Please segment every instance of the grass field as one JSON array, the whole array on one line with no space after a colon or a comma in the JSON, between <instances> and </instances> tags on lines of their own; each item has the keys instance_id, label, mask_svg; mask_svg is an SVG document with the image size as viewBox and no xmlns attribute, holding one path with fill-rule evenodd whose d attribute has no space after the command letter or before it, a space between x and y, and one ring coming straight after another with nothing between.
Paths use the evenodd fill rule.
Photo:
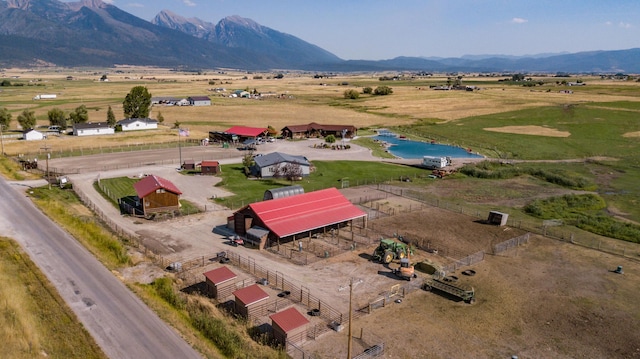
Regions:
<instances>
[{"instance_id":1,"label":"grass field","mask_svg":"<svg viewBox=\"0 0 640 359\"><path fill-rule=\"evenodd\" d=\"M44 275L21 249L18 244L11 239L0 237L0 279L2 283L0 287L0 342L0 357L13 359L45 357L58 358L106 358L102 351L55 290L48 282Z\"/></svg>"}]
</instances>

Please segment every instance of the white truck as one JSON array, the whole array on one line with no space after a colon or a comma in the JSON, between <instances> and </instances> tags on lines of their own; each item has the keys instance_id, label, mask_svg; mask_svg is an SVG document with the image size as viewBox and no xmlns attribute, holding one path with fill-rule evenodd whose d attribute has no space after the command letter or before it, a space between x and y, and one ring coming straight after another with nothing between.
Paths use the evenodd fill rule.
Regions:
<instances>
[{"instance_id":1,"label":"white truck","mask_svg":"<svg viewBox=\"0 0 640 359\"><path fill-rule=\"evenodd\" d=\"M451 164L451 160L450 157L440 157L428 156L424 156L422 162L422 166L423 166L429 169L440 169L445 167Z\"/></svg>"},{"instance_id":2,"label":"white truck","mask_svg":"<svg viewBox=\"0 0 640 359\"><path fill-rule=\"evenodd\" d=\"M57 95L55 94L39 94L34 97L33 96L33 100L51 99L56 99L57 97Z\"/></svg>"}]
</instances>

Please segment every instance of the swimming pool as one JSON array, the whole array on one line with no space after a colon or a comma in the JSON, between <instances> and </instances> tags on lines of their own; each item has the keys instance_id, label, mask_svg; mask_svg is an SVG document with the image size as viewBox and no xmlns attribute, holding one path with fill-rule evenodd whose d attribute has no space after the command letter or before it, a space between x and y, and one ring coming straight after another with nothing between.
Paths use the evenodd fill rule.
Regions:
<instances>
[{"instance_id":1,"label":"swimming pool","mask_svg":"<svg viewBox=\"0 0 640 359\"><path fill-rule=\"evenodd\" d=\"M379 135L372 138L381 142L385 142L389 144L388 151L395 156L406 159L421 159L425 156L461 158L482 158L483 156L472 153L467 149L454 146L402 139L395 136L385 135Z\"/></svg>"}]
</instances>

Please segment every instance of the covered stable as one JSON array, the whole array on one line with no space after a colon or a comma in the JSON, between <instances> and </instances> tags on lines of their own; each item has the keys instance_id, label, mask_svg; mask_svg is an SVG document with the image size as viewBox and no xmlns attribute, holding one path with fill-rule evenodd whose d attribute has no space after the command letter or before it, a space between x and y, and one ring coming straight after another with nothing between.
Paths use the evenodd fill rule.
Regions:
<instances>
[{"instance_id":1,"label":"covered stable","mask_svg":"<svg viewBox=\"0 0 640 359\"><path fill-rule=\"evenodd\" d=\"M295 344L300 343L305 341L307 334L307 328L310 322L307 318L303 315L294 307L289 308L271 315L270 318L272 322L273 334L275 341L286 347L288 341Z\"/></svg>"},{"instance_id":2,"label":"covered stable","mask_svg":"<svg viewBox=\"0 0 640 359\"><path fill-rule=\"evenodd\" d=\"M221 172L221 168L219 162L217 161L207 160L203 160L200 165L201 169L201 174L206 175L213 175L217 174Z\"/></svg>"},{"instance_id":3,"label":"covered stable","mask_svg":"<svg viewBox=\"0 0 640 359\"><path fill-rule=\"evenodd\" d=\"M223 266L224 267L217 268L204 273L206 289L207 294L214 298L223 298L232 293L233 289L235 289L235 284L234 280L238 276L227 267Z\"/></svg>"},{"instance_id":4,"label":"covered stable","mask_svg":"<svg viewBox=\"0 0 640 359\"><path fill-rule=\"evenodd\" d=\"M215 142L225 142L242 143L247 140L255 140L260 137L266 136L268 132L268 128L259 128L240 126L234 126L222 132L216 131L209 131L209 137L210 141Z\"/></svg>"},{"instance_id":5,"label":"covered stable","mask_svg":"<svg viewBox=\"0 0 640 359\"><path fill-rule=\"evenodd\" d=\"M329 229L339 229L352 224L353 220L361 219L366 228L366 213L354 205L335 188L327 189L259 202L248 205L235 212L232 218L233 223L228 223L228 227L232 227L236 234L246 237L247 241L262 249L267 245L286 242L317 233L322 233ZM255 238L252 234L252 229L260 229L263 237Z\"/></svg>"},{"instance_id":6,"label":"covered stable","mask_svg":"<svg viewBox=\"0 0 640 359\"><path fill-rule=\"evenodd\" d=\"M170 181L155 175L150 175L137 182L133 185L135 191L141 203L143 214L146 216L153 213L175 211L179 210L180 206L179 199L182 192Z\"/></svg>"},{"instance_id":7,"label":"covered stable","mask_svg":"<svg viewBox=\"0 0 640 359\"><path fill-rule=\"evenodd\" d=\"M235 297L234 308L236 314L248 319L257 315L261 315L260 305L266 301L269 297L269 294L264 291L258 284L254 284L237 290L232 293Z\"/></svg>"}]
</instances>

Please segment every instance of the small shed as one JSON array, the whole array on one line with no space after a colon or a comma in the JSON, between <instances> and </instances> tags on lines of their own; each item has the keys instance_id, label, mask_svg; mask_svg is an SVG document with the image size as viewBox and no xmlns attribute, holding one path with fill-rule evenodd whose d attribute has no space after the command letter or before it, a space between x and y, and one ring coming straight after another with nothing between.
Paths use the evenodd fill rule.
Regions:
<instances>
[{"instance_id":1,"label":"small shed","mask_svg":"<svg viewBox=\"0 0 640 359\"><path fill-rule=\"evenodd\" d=\"M502 226L506 225L508 220L508 214L496 211L490 211L488 218L488 223L491 224Z\"/></svg>"},{"instance_id":2,"label":"small shed","mask_svg":"<svg viewBox=\"0 0 640 359\"><path fill-rule=\"evenodd\" d=\"M231 293L233 288L235 288L234 282L233 280L238 276L228 268L229 267L224 266L204 273L205 278L206 290L208 294L214 298L223 298Z\"/></svg>"},{"instance_id":3,"label":"small shed","mask_svg":"<svg viewBox=\"0 0 640 359\"><path fill-rule=\"evenodd\" d=\"M45 137L43 133L33 129L29 129L23 132L23 139L28 141L33 140L43 140Z\"/></svg>"},{"instance_id":4,"label":"small shed","mask_svg":"<svg viewBox=\"0 0 640 359\"><path fill-rule=\"evenodd\" d=\"M204 160L201 163L201 173L205 175L214 175L220 172L220 165L218 161Z\"/></svg>"},{"instance_id":5,"label":"small shed","mask_svg":"<svg viewBox=\"0 0 640 359\"><path fill-rule=\"evenodd\" d=\"M270 317L272 324L274 339L280 344L286 347L286 342L300 343L305 341L307 334L307 328L310 321L295 308L291 307L287 309L271 315Z\"/></svg>"},{"instance_id":6,"label":"small shed","mask_svg":"<svg viewBox=\"0 0 640 359\"><path fill-rule=\"evenodd\" d=\"M263 250L266 244L270 231L266 229L256 226L254 226L247 230L246 235L246 241L253 245L257 246L259 250Z\"/></svg>"},{"instance_id":7,"label":"small shed","mask_svg":"<svg viewBox=\"0 0 640 359\"><path fill-rule=\"evenodd\" d=\"M255 310L254 309L264 302L269 298L269 294L265 292L261 287L254 283L253 285L237 290L232 293L235 297L235 301L234 306L236 314L238 314L248 319Z\"/></svg>"},{"instance_id":8,"label":"small shed","mask_svg":"<svg viewBox=\"0 0 640 359\"><path fill-rule=\"evenodd\" d=\"M182 165L182 169L185 170L195 170L195 161L193 160L185 160Z\"/></svg>"}]
</instances>

